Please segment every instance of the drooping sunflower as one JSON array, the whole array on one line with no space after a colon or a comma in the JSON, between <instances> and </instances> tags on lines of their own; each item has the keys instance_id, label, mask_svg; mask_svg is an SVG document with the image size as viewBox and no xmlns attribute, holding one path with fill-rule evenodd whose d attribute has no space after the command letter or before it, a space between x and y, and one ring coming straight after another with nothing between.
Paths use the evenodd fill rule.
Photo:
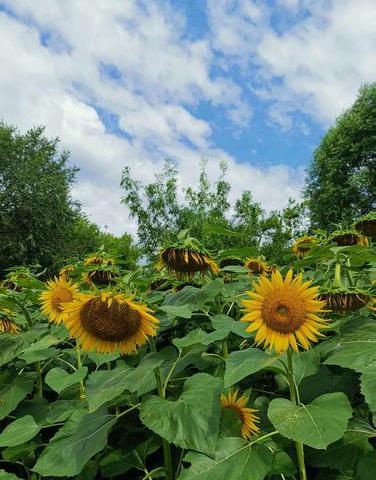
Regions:
<instances>
[{"instance_id":1,"label":"drooping sunflower","mask_svg":"<svg viewBox=\"0 0 376 480\"><path fill-rule=\"evenodd\" d=\"M325 302L325 308L332 311L341 313L348 312L352 312L356 311L365 306L371 301L371 296L365 292L358 290L354 290L348 289L349 290L343 289L337 291L333 290L323 291L318 295L319 300Z\"/></svg>"},{"instance_id":2,"label":"drooping sunflower","mask_svg":"<svg viewBox=\"0 0 376 480\"><path fill-rule=\"evenodd\" d=\"M369 244L368 238L361 234L355 230L350 229L348 230L343 230L334 232L329 236L329 241L335 242L339 246L349 246L358 245L367 247Z\"/></svg>"},{"instance_id":3,"label":"drooping sunflower","mask_svg":"<svg viewBox=\"0 0 376 480\"><path fill-rule=\"evenodd\" d=\"M312 236L304 236L296 240L292 246L292 250L294 254L300 258L308 254L309 250L311 249L313 245L317 243L317 241L316 237Z\"/></svg>"},{"instance_id":4,"label":"drooping sunflower","mask_svg":"<svg viewBox=\"0 0 376 480\"><path fill-rule=\"evenodd\" d=\"M376 237L376 211L373 211L363 216L356 221L354 225L354 228L365 236Z\"/></svg>"},{"instance_id":5,"label":"drooping sunflower","mask_svg":"<svg viewBox=\"0 0 376 480\"><path fill-rule=\"evenodd\" d=\"M222 257L219 263L220 268L223 268L227 266L242 266L244 262L241 258L236 257L232 256L232 257Z\"/></svg>"},{"instance_id":6,"label":"drooping sunflower","mask_svg":"<svg viewBox=\"0 0 376 480\"><path fill-rule=\"evenodd\" d=\"M158 320L151 314L151 310L145 305L136 303L122 294L116 294L109 292L102 292L94 294L81 294L72 303L64 305L64 311L66 315L65 324L71 336L79 340L84 351L91 351L95 350L99 353L112 353L116 351L124 354L133 352L147 341L148 337L156 335Z\"/></svg>"},{"instance_id":7,"label":"drooping sunflower","mask_svg":"<svg viewBox=\"0 0 376 480\"><path fill-rule=\"evenodd\" d=\"M12 317L12 313L9 309L5 308L1 308L3 309L0 312L0 333L8 333L15 334L19 333L20 330L18 326L13 322Z\"/></svg>"},{"instance_id":8,"label":"drooping sunflower","mask_svg":"<svg viewBox=\"0 0 376 480\"><path fill-rule=\"evenodd\" d=\"M92 286L99 285L106 285L114 278L115 274L111 268L116 264L115 259L108 257L105 255L100 253L96 253L86 257L83 263L85 267L92 267L94 268L83 275L83 281L88 284Z\"/></svg>"},{"instance_id":9,"label":"drooping sunflower","mask_svg":"<svg viewBox=\"0 0 376 480\"><path fill-rule=\"evenodd\" d=\"M69 275L74 271L76 267L73 265L70 264L65 266L60 269L59 274L60 276L64 276L67 278L69 278Z\"/></svg>"},{"instance_id":10,"label":"drooping sunflower","mask_svg":"<svg viewBox=\"0 0 376 480\"><path fill-rule=\"evenodd\" d=\"M168 271L176 276L180 280L187 279L191 280L196 273L203 275L210 270L215 275L219 273L219 269L215 261L203 250L186 247L178 247L170 246L161 251L159 260L156 267L158 271L166 267Z\"/></svg>"},{"instance_id":11,"label":"drooping sunflower","mask_svg":"<svg viewBox=\"0 0 376 480\"><path fill-rule=\"evenodd\" d=\"M273 272L270 280L265 276L260 276L257 282L253 282L254 292L247 292L251 299L242 301L245 308L245 315L241 320L252 324L246 328L247 332L257 331L255 338L257 344L264 343L264 347L274 348L277 353L282 353L288 350L289 345L294 351L298 351L298 341L306 349L310 349L310 342L317 342L317 337L322 335L319 330L326 328L325 324L328 320L315 315L324 311L325 302L317 300L318 287L310 287L311 281L303 282L302 273L293 278L292 270L289 271L284 280L278 270Z\"/></svg>"},{"instance_id":12,"label":"drooping sunflower","mask_svg":"<svg viewBox=\"0 0 376 480\"><path fill-rule=\"evenodd\" d=\"M258 274L260 275L265 274L269 274L274 268L266 263L262 257L253 257L251 258L247 258L244 264L244 266L250 270L252 275L253 274Z\"/></svg>"},{"instance_id":13,"label":"drooping sunflower","mask_svg":"<svg viewBox=\"0 0 376 480\"><path fill-rule=\"evenodd\" d=\"M230 409L236 413L239 418L241 422L241 435L245 440L249 440L251 436L256 434L259 432L259 428L256 424L260 422L256 414L257 410L245 407L247 406L249 399L249 397L243 395L238 398L238 390L234 390L236 391L230 392L226 395L222 394L220 398L221 404L224 409Z\"/></svg>"},{"instance_id":14,"label":"drooping sunflower","mask_svg":"<svg viewBox=\"0 0 376 480\"><path fill-rule=\"evenodd\" d=\"M40 295L40 299L42 302L42 307L41 309L44 314L49 317L50 321L57 324L61 323L64 317L63 306L66 303L72 302L77 295L79 290L78 286L63 276L58 277L47 282L47 290Z\"/></svg>"}]
</instances>

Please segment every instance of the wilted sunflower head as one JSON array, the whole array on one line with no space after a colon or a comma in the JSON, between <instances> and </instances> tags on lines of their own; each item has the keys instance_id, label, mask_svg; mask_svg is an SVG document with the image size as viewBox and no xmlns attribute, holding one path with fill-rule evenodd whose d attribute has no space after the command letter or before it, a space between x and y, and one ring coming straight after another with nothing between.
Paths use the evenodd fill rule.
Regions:
<instances>
[{"instance_id":1,"label":"wilted sunflower head","mask_svg":"<svg viewBox=\"0 0 376 480\"><path fill-rule=\"evenodd\" d=\"M14 323L12 317L12 313L9 309L5 308L1 308L0 313L0 333L9 333L14 334L19 333L20 330L18 326Z\"/></svg>"},{"instance_id":2,"label":"wilted sunflower head","mask_svg":"<svg viewBox=\"0 0 376 480\"><path fill-rule=\"evenodd\" d=\"M317 299L318 287L310 287L311 281L303 283L302 274L293 278L292 270L289 271L284 280L278 270L273 272L270 280L265 276L260 276L257 282L253 282L254 292L247 292L251 300L242 301L245 308L245 316L240 320L252 324L246 328L247 332L257 331L255 338L257 344L264 343L264 347L274 348L277 353L282 353L288 350L289 345L294 351L298 351L298 341L304 349L310 349L310 342L317 342L317 337L322 335L319 331L325 328L326 319L318 317L316 314L324 311L325 302Z\"/></svg>"},{"instance_id":3,"label":"wilted sunflower head","mask_svg":"<svg viewBox=\"0 0 376 480\"><path fill-rule=\"evenodd\" d=\"M334 242L339 246L354 246L352 245L369 246L368 238L361 234L355 230L348 229L350 230L346 230L336 231L331 234L328 241Z\"/></svg>"},{"instance_id":4,"label":"wilted sunflower head","mask_svg":"<svg viewBox=\"0 0 376 480\"><path fill-rule=\"evenodd\" d=\"M115 259L108 256L102 253L95 253L85 258L83 263L85 267L94 267L83 275L83 281L88 284L92 286L99 285L106 285L113 279L115 275L112 268L116 264Z\"/></svg>"},{"instance_id":5,"label":"wilted sunflower head","mask_svg":"<svg viewBox=\"0 0 376 480\"><path fill-rule=\"evenodd\" d=\"M158 320L151 315L151 311L147 306L136 303L122 294L115 294L111 292L103 292L90 295L81 294L72 303L64 305L64 311L66 315L65 324L71 336L79 340L84 351L91 351L95 350L99 353L112 353L116 351L123 353L130 353L135 352L137 348L145 343L149 337L156 335Z\"/></svg>"},{"instance_id":6,"label":"wilted sunflower head","mask_svg":"<svg viewBox=\"0 0 376 480\"><path fill-rule=\"evenodd\" d=\"M371 296L367 293L363 291L356 289L346 289L342 288L339 290L322 290L318 296L319 300L325 302L325 309L340 313L351 312L358 310L363 307L367 305L371 300Z\"/></svg>"},{"instance_id":7,"label":"wilted sunflower head","mask_svg":"<svg viewBox=\"0 0 376 480\"><path fill-rule=\"evenodd\" d=\"M222 257L219 263L220 268L224 268L228 266L242 266L244 263L243 259L236 257L232 256L232 257Z\"/></svg>"},{"instance_id":8,"label":"wilted sunflower head","mask_svg":"<svg viewBox=\"0 0 376 480\"><path fill-rule=\"evenodd\" d=\"M226 395L222 394L220 399L222 407L225 409L230 409L237 415L240 420L241 424L241 435L245 440L249 440L251 436L256 434L259 432L259 428L256 424L260 422L256 414L257 410L245 407L247 406L249 399L249 397L243 395L238 398L238 390L234 390L236 391L230 392Z\"/></svg>"},{"instance_id":9,"label":"wilted sunflower head","mask_svg":"<svg viewBox=\"0 0 376 480\"><path fill-rule=\"evenodd\" d=\"M308 254L309 250L311 249L313 245L317 243L317 241L316 237L312 236L304 236L296 240L292 246L292 250L294 254L301 258L302 257Z\"/></svg>"},{"instance_id":10,"label":"wilted sunflower head","mask_svg":"<svg viewBox=\"0 0 376 480\"><path fill-rule=\"evenodd\" d=\"M70 274L76 269L75 265L70 264L65 266L60 269L59 274L61 276L65 276L63 277L69 278Z\"/></svg>"},{"instance_id":11,"label":"wilted sunflower head","mask_svg":"<svg viewBox=\"0 0 376 480\"><path fill-rule=\"evenodd\" d=\"M359 232L365 236L376 237L376 211L373 211L363 216L357 220L354 224L354 228Z\"/></svg>"},{"instance_id":12,"label":"wilted sunflower head","mask_svg":"<svg viewBox=\"0 0 376 480\"><path fill-rule=\"evenodd\" d=\"M159 260L156 268L159 270L165 268L180 280L189 279L190 281L197 272L203 275L210 270L215 275L219 273L219 269L216 263L203 249L188 247L181 247L169 246L161 251Z\"/></svg>"},{"instance_id":13,"label":"wilted sunflower head","mask_svg":"<svg viewBox=\"0 0 376 480\"><path fill-rule=\"evenodd\" d=\"M272 267L265 262L263 258L264 257L254 257L250 258L247 258L244 264L244 266L250 270L250 274L259 274L261 275L270 273L274 267Z\"/></svg>"},{"instance_id":14,"label":"wilted sunflower head","mask_svg":"<svg viewBox=\"0 0 376 480\"><path fill-rule=\"evenodd\" d=\"M47 289L40 295L40 299L42 302L42 307L41 309L44 314L49 317L50 321L58 324L62 322L64 316L63 305L73 301L77 295L79 289L77 285L68 280L63 275L47 282Z\"/></svg>"}]
</instances>

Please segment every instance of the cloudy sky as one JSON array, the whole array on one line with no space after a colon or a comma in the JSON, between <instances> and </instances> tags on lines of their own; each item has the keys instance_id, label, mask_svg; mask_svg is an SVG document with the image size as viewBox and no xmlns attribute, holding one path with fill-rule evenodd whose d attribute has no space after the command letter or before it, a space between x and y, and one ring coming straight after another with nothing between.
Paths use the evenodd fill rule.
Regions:
<instances>
[{"instance_id":1,"label":"cloudy sky","mask_svg":"<svg viewBox=\"0 0 376 480\"><path fill-rule=\"evenodd\" d=\"M322 135L339 113L353 102L361 84L376 80L376 0L91 0L0 0L0 118L19 127L22 131L36 125L45 125L49 136L59 136L64 147L71 151L71 161L81 169L74 193L92 219L116 234L135 231L135 225L128 217L127 209L120 204L121 193L119 185L122 168L128 164L137 178L148 182L158 170L165 157L175 159L179 167L181 185L197 183L199 158L207 158L210 177L215 180L220 160L225 159L229 166L228 175L234 199L243 189L249 189L267 210L284 207L289 196L299 198L306 167Z\"/></svg>"}]
</instances>

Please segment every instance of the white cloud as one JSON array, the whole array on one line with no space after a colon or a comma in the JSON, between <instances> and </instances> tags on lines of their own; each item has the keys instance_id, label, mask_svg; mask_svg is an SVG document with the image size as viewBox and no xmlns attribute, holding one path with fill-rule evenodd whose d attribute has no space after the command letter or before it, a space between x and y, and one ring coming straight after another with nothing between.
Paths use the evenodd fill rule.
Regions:
<instances>
[{"instance_id":1,"label":"white cloud","mask_svg":"<svg viewBox=\"0 0 376 480\"><path fill-rule=\"evenodd\" d=\"M119 185L122 168L128 164L142 181L151 181L166 156L178 161L181 186L198 182L198 163L201 156L209 159L208 170L212 179L217 175L219 160L226 159L229 164L228 176L236 196L244 189L252 189L255 198L268 209L282 208L289 196L299 197L303 174L285 166L258 168L239 162L213 144L211 123L194 114L194 107L204 101L220 107L234 125L243 126L252 114L252 107L244 101L242 88L224 73L212 74L212 66L218 66L217 49L238 57L247 54L247 43L237 50L237 30L250 41L260 39L260 24L264 29L268 13L259 3L244 0L237 3L236 12L243 20L240 24L225 15L230 3L222 0L218 8L218 19L224 21L222 36L214 40L208 36L195 40L187 40L184 35L187 18L164 3L96 0L88 3L73 0L40 2L29 0L8 0L3 2L17 17L0 11L0 95L1 115L5 121L13 123L24 130L38 124L47 125L47 135L60 136L63 146L71 151L73 163L82 168L74 193L92 218L101 226L108 225L110 231L121 234L125 231L135 232L135 224L128 217L126 208L120 204L121 193ZM98 113L99 109L111 114L126 135L120 135L107 127ZM209 4L212 14L216 10ZM105 72L115 72L112 77Z\"/></svg>"}]
</instances>

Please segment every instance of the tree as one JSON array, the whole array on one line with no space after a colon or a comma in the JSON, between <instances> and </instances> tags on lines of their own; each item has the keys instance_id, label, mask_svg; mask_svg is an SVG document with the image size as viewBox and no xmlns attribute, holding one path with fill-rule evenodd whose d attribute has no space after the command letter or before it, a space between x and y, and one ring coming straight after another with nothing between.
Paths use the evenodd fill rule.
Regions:
<instances>
[{"instance_id":1,"label":"tree","mask_svg":"<svg viewBox=\"0 0 376 480\"><path fill-rule=\"evenodd\" d=\"M68 152L58 152L59 139L50 140L44 136L44 129L40 127L31 129L24 134L19 133L14 127L0 123L0 261L1 270L12 266L38 264L49 269L66 254L67 241L78 214L78 207L71 197L70 189L78 170L68 164Z\"/></svg>"},{"instance_id":2,"label":"tree","mask_svg":"<svg viewBox=\"0 0 376 480\"><path fill-rule=\"evenodd\" d=\"M348 227L355 218L376 208L376 82L362 87L354 104L338 118L334 127L330 128L315 151L306 182L305 195L308 201L312 225L315 227L332 230L337 223Z\"/></svg>"}]
</instances>

